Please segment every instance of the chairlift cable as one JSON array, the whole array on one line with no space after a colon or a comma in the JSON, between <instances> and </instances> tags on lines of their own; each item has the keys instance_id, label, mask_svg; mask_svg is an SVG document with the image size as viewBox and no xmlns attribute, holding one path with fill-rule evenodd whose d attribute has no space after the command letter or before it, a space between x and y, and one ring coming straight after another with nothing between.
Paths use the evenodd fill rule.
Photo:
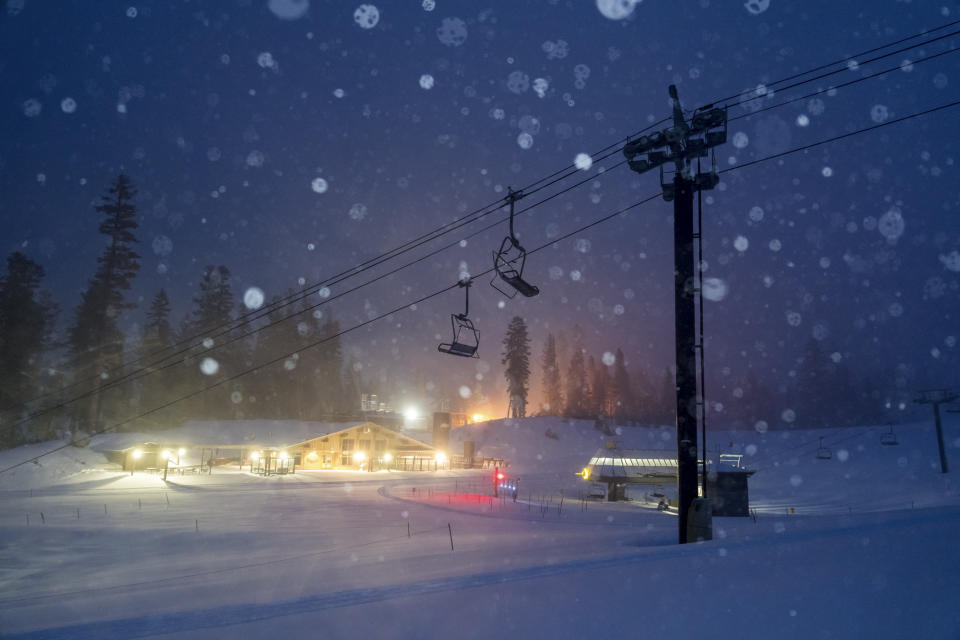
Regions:
<instances>
[{"instance_id":1,"label":"chairlift cable","mask_svg":"<svg viewBox=\"0 0 960 640\"><path fill-rule=\"evenodd\" d=\"M154 352L124 363L112 369L110 373L133 365L182 345L189 345L174 353L161 357L157 361L115 378L109 378L109 382L98 389L92 389L78 396L35 411L17 423L16 426L98 392L106 390L130 381L136 380L183 361L163 364L168 359L185 353L195 346L194 341L202 337L216 338L231 332L254 320L262 319L271 312L288 306L318 291L323 287L335 284L373 268L420 246L478 220L501 208L501 199L455 220L342 272L310 286L299 292L290 294L241 317L213 328L213 330L228 327L219 333L210 337L209 330L181 340L172 345L161 348ZM891 46L959 24L958 20L849 57L770 83L768 86L773 86L857 57L878 51ZM556 178L524 195L529 195L548 187L577 173L580 169L570 170L569 166L534 182L522 191L545 180ZM36 397L20 405L22 407L101 377L100 373L71 383L63 388ZM894 52L865 61L860 64L865 64L949 37L960 34L960 30L901 49ZM753 115L823 93L826 89L766 107L756 112L735 117L731 121ZM272 327L317 306L316 305L254 329L236 339L239 339ZM849 81L833 88L846 87L897 70L893 68ZM784 91L848 69L844 68L803 81L801 81L780 90ZM619 141L602 149L598 154L602 154L609 149L615 149L597 160L601 160L616 154L622 147ZM910 62L915 64L955 52L956 48L921 58ZM194 354L198 356L235 341L231 339L224 343L207 348L202 352ZM670 119L665 119L641 129L634 136ZM430 256L456 245L452 243L441 248ZM592 180L593 176L577 183L574 188ZM571 189L564 189L555 196L568 192ZM758 161L737 166L748 166ZM624 163L619 163L610 168L615 168ZM360 287L355 287L346 293L354 291ZM549 201L553 196L540 202ZM367 282L375 282L378 278ZM721 171L726 172L733 168Z\"/></svg>"},{"instance_id":2,"label":"chairlift cable","mask_svg":"<svg viewBox=\"0 0 960 640\"><path fill-rule=\"evenodd\" d=\"M416 300L409 302L307 345L301 348L239 372L207 386L120 421L108 427L96 431L50 450L4 468L0 470L1 474L71 446L88 441L96 435L100 435L194 397L263 368L280 362L297 352L315 347L395 314L447 292L460 286L460 281L420 297ZM899 118L782 152L775 154L724 170L728 172L806 150L812 147L845 139L852 136L870 132L888 126L937 112L960 105L959 100ZM532 254L563 241L573 236L612 219L660 197L661 193L656 193L549 241L529 251ZM491 273L494 269L490 268L476 277L482 277Z\"/></svg>"},{"instance_id":3,"label":"chairlift cable","mask_svg":"<svg viewBox=\"0 0 960 640\"><path fill-rule=\"evenodd\" d=\"M245 314L236 320L216 326L180 340L172 345L163 347L152 353L121 364L110 372L127 367L181 345L191 343L201 338L208 337L210 333L226 326L231 327L225 331L231 331L246 323L262 318L272 310L285 307L315 292L324 286L329 286L329 281L320 281L299 292L281 298L255 311ZM355 270L354 275L373 267L421 245L420 241L428 242L433 239L428 236L441 232L448 226L478 215L482 217L491 212L481 213L484 209L495 208L502 200L498 200L436 229L383 253L378 256L331 277L327 280L346 276ZM931 29L922 31L883 45L779 79L766 85L772 87L839 64L921 37L932 34L960 23L960 19ZM531 189L543 181L551 181L537 188L532 192L538 191L572 175L580 169L569 170L569 165L533 182L524 189ZM861 64L866 64L893 55L954 35L958 32L943 36L901 49L892 53L865 61ZM779 89L783 91L848 69L844 68ZM69 389L81 384L98 378L101 374L95 374L89 377L70 383L65 389ZM623 143L617 141L598 151L594 155L604 154L609 150L614 150L610 155L620 150L615 148ZM626 138L627 142L633 137L668 120L668 118L648 126ZM23 405L63 392L64 388L34 398ZM713 102L726 102L737 97L741 94L736 94ZM864 80L877 74L839 85L846 86ZM776 105L759 110L765 111L780 105ZM910 62L915 64L930 57ZM811 94L805 97L810 97L817 94ZM735 120L745 116L730 119Z\"/></svg>"}]
</instances>

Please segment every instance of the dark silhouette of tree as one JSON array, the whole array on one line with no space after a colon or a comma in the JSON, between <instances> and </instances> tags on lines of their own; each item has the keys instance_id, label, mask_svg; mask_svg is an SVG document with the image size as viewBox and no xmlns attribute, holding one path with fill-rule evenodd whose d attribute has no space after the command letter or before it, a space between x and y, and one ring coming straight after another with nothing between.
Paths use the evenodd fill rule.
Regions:
<instances>
[{"instance_id":1,"label":"dark silhouette of tree","mask_svg":"<svg viewBox=\"0 0 960 640\"><path fill-rule=\"evenodd\" d=\"M132 246L137 242L134 232L138 225L136 218L137 210L132 201L136 193L128 177L121 173L114 181L95 210L104 216L98 231L109 238L106 248L98 259L98 268L81 297L81 301L75 311L74 323L69 332L69 345L73 363L74 376L81 379L94 378L93 388L85 406L79 404L74 419L74 428L98 429L101 423L103 414L100 388L108 370L121 365L123 353L123 335L119 328L119 318L124 310L135 308L135 304L126 301L125 294L139 270L139 256Z\"/></svg>"},{"instance_id":2,"label":"dark silhouette of tree","mask_svg":"<svg viewBox=\"0 0 960 640\"><path fill-rule=\"evenodd\" d=\"M615 355L616 360L614 365L613 382L613 416L618 420L636 419L637 409L633 394L633 388L629 374L626 367L623 351L618 348Z\"/></svg>"},{"instance_id":3,"label":"dark silhouette of tree","mask_svg":"<svg viewBox=\"0 0 960 640\"><path fill-rule=\"evenodd\" d=\"M658 412L660 411L660 405L659 392L644 369L637 368L631 377L633 385L633 395L635 403L635 419L650 423L659 422Z\"/></svg>"},{"instance_id":4,"label":"dark silhouette of tree","mask_svg":"<svg viewBox=\"0 0 960 640\"><path fill-rule=\"evenodd\" d=\"M587 383L587 374L582 332L579 326L574 325L570 347L572 352L566 383L566 407L565 412L567 416L578 418L590 417L589 406L589 389Z\"/></svg>"},{"instance_id":5,"label":"dark silhouette of tree","mask_svg":"<svg viewBox=\"0 0 960 640\"><path fill-rule=\"evenodd\" d=\"M659 399L658 421L664 424L676 424L676 385L674 375L669 368L665 368L661 383L661 389Z\"/></svg>"},{"instance_id":6,"label":"dark silhouette of tree","mask_svg":"<svg viewBox=\"0 0 960 640\"><path fill-rule=\"evenodd\" d=\"M508 326L506 335L503 342L502 364L506 365L504 373L507 383L507 390L512 408L512 417L525 417L530 371L530 342L526 324L520 316L514 316Z\"/></svg>"},{"instance_id":7,"label":"dark silhouette of tree","mask_svg":"<svg viewBox=\"0 0 960 640\"><path fill-rule=\"evenodd\" d=\"M6 274L0 277L0 367L0 411L5 419L0 419L0 447L14 446L23 442L41 439L47 434L37 433L36 424L22 425L31 431L15 433L7 429L6 425L16 422L32 409L31 399L41 394L47 381L42 365L44 355L50 344L56 308L39 286L45 274L43 267L19 252L15 252L8 257Z\"/></svg>"},{"instance_id":8,"label":"dark silhouette of tree","mask_svg":"<svg viewBox=\"0 0 960 640\"><path fill-rule=\"evenodd\" d=\"M222 265L215 267L208 264L200 283L200 292L193 298L194 306L191 316L190 323L194 333L201 336L205 333L214 333L220 326L231 322L234 303L234 299L230 283L231 274L228 268Z\"/></svg>"},{"instance_id":9,"label":"dark silhouette of tree","mask_svg":"<svg viewBox=\"0 0 960 640\"><path fill-rule=\"evenodd\" d=\"M151 341L160 349L166 348L172 343L173 333L170 321L170 302L165 289L161 288L152 300L146 315L146 321L144 327L144 341Z\"/></svg>"},{"instance_id":10,"label":"dark silhouette of tree","mask_svg":"<svg viewBox=\"0 0 960 640\"><path fill-rule=\"evenodd\" d=\"M234 343L209 351L220 342L227 342L227 336L213 337L219 327L232 323L232 314L235 304L231 286L231 275L228 267L207 265L199 285L199 291L193 299L194 305L186 329L188 335L202 337L201 341L191 347L195 357L188 360L189 372L182 377L188 384L191 391L210 386L238 369ZM232 417L232 385L224 385L199 394L191 407L197 418Z\"/></svg>"},{"instance_id":11,"label":"dark silhouette of tree","mask_svg":"<svg viewBox=\"0 0 960 640\"><path fill-rule=\"evenodd\" d=\"M830 369L827 358L816 339L809 339L797 369L796 389L792 403L799 424L806 426L823 426L829 421L834 405L834 396L831 384L836 381Z\"/></svg>"},{"instance_id":12,"label":"dark silhouette of tree","mask_svg":"<svg viewBox=\"0 0 960 640\"><path fill-rule=\"evenodd\" d=\"M542 372L542 381L544 400L544 404L542 412L545 415L560 415L563 410L563 403L561 383L557 352L556 340L553 334L548 333L541 362Z\"/></svg>"},{"instance_id":13,"label":"dark silhouette of tree","mask_svg":"<svg viewBox=\"0 0 960 640\"><path fill-rule=\"evenodd\" d=\"M169 396L169 391L172 375L170 370L162 367L164 357L169 354L164 350L173 344L174 335L170 322L170 302L165 290L161 288L151 301L143 328L138 352L138 363L150 373L139 379L137 383L140 410L144 411L160 406ZM150 420L143 424L150 425Z\"/></svg>"}]
</instances>

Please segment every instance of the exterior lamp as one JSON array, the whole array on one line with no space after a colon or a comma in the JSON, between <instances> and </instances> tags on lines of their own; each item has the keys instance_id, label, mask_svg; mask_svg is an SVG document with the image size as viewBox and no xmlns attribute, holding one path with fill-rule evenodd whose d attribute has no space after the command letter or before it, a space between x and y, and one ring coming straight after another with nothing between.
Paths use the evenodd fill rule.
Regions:
<instances>
[{"instance_id":1,"label":"exterior lamp","mask_svg":"<svg viewBox=\"0 0 960 640\"><path fill-rule=\"evenodd\" d=\"M183 448L179 448L178 451L178 455L182 456L183 455L185 454L185 449Z\"/></svg>"},{"instance_id":2,"label":"exterior lamp","mask_svg":"<svg viewBox=\"0 0 960 640\"><path fill-rule=\"evenodd\" d=\"M134 459L137 460L141 458L143 454L142 450L138 448L134 450L132 454Z\"/></svg>"},{"instance_id":3,"label":"exterior lamp","mask_svg":"<svg viewBox=\"0 0 960 640\"><path fill-rule=\"evenodd\" d=\"M476 423L480 422L484 420L484 416L483 415L479 413L475 413L472 417L473 422Z\"/></svg>"},{"instance_id":4,"label":"exterior lamp","mask_svg":"<svg viewBox=\"0 0 960 640\"><path fill-rule=\"evenodd\" d=\"M383 455L383 460L387 462L391 461L393 457L391 453L387 452Z\"/></svg>"},{"instance_id":5,"label":"exterior lamp","mask_svg":"<svg viewBox=\"0 0 960 640\"><path fill-rule=\"evenodd\" d=\"M286 452L281 452L279 455L279 459L284 461L288 459L288 456Z\"/></svg>"},{"instance_id":6,"label":"exterior lamp","mask_svg":"<svg viewBox=\"0 0 960 640\"><path fill-rule=\"evenodd\" d=\"M403 414L406 421L411 422L416 421L420 416L420 412L415 406L410 406L405 408Z\"/></svg>"},{"instance_id":7,"label":"exterior lamp","mask_svg":"<svg viewBox=\"0 0 960 640\"><path fill-rule=\"evenodd\" d=\"M447 458L444 452L437 452L435 455L435 459L437 463L441 464L445 463Z\"/></svg>"},{"instance_id":8,"label":"exterior lamp","mask_svg":"<svg viewBox=\"0 0 960 640\"><path fill-rule=\"evenodd\" d=\"M161 454L161 458L166 461L167 460L171 457L171 453L167 450L163 450Z\"/></svg>"},{"instance_id":9,"label":"exterior lamp","mask_svg":"<svg viewBox=\"0 0 960 640\"><path fill-rule=\"evenodd\" d=\"M361 451L358 451L354 453L353 457L355 461L361 462L365 460L366 456L365 452Z\"/></svg>"},{"instance_id":10,"label":"exterior lamp","mask_svg":"<svg viewBox=\"0 0 960 640\"><path fill-rule=\"evenodd\" d=\"M255 461L259 459L259 452L255 451L250 454L250 456L251 460Z\"/></svg>"}]
</instances>

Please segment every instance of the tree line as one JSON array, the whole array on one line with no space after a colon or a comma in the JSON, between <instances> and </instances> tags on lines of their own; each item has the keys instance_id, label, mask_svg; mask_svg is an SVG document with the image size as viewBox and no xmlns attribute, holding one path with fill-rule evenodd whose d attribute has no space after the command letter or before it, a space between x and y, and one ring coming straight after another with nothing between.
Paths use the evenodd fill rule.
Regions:
<instances>
[{"instance_id":1,"label":"tree line","mask_svg":"<svg viewBox=\"0 0 960 640\"><path fill-rule=\"evenodd\" d=\"M811 339L786 382L773 386L765 385L752 373L743 381L722 386L712 396L708 393L708 419L727 428L765 429L879 424L894 419L897 412L890 399L896 396L878 375L857 379L842 361L828 356L818 340ZM655 377L640 366L630 366L621 348L597 358L585 348L582 328L574 326L569 332L547 333L539 359L540 393L539 408L530 414L584 419L612 420L620 424L673 424L676 416L675 373L668 367ZM502 358L510 402L509 418L525 416L532 374L530 340L525 320L514 316L504 337ZM722 401L710 400L722 396Z\"/></svg>"},{"instance_id":2,"label":"tree line","mask_svg":"<svg viewBox=\"0 0 960 640\"><path fill-rule=\"evenodd\" d=\"M129 292L141 266L138 252L136 190L130 179L121 173L108 187L93 210L100 216L99 231L105 238L105 247L62 336L55 331L60 309L43 285L45 269L18 250L7 257L6 272L0 279L0 448L71 434L75 436L97 432L120 421L125 429L152 429L173 426L188 418L283 418L312 419L359 410L359 382L344 364L339 324L333 317L318 310L308 311L303 299L281 308L278 304L254 324L247 319L250 309L237 299L227 265L206 265L188 314L177 323L172 317L169 294L162 288L152 296L142 325L126 335L120 325L124 313L137 307ZM256 368L255 372L236 380L227 379L239 371ZM292 290L267 302L294 298ZM270 331L254 331L268 323L278 325ZM294 355L275 362L280 352ZM322 345L308 349L307 345L322 340Z\"/></svg>"}]
</instances>

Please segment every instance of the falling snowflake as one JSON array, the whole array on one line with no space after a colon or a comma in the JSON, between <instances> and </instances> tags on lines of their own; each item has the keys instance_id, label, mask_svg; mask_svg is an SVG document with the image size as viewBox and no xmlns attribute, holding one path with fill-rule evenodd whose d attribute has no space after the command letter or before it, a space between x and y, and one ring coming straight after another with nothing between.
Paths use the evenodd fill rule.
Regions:
<instances>
[{"instance_id":1,"label":"falling snowflake","mask_svg":"<svg viewBox=\"0 0 960 640\"><path fill-rule=\"evenodd\" d=\"M954 250L947 254L942 254L938 256L939 261L943 264L946 269L953 272L960 272L960 251Z\"/></svg>"},{"instance_id":2,"label":"falling snowflake","mask_svg":"<svg viewBox=\"0 0 960 640\"><path fill-rule=\"evenodd\" d=\"M253 310L259 309L264 303L264 292L259 287L249 287L244 294L243 300L244 304L248 309Z\"/></svg>"},{"instance_id":3,"label":"falling snowflake","mask_svg":"<svg viewBox=\"0 0 960 640\"><path fill-rule=\"evenodd\" d=\"M363 29L372 29L377 25L380 19L380 13L377 7L371 4L361 4L355 9L353 16L355 23Z\"/></svg>"},{"instance_id":4,"label":"falling snowflake","mask_svg":"<svg viewBox=\"0 0 960 640\"><path fill-rule=\"evenodd\" d=\"M744 5L748 12L754 15L760 15L769 9L771 0L747 0Z\"/></svg>"},{"instance_id":5,"label":"falling snowflake","mask_svg":"<svg viewBox=\"0 0 960 640\"><path fill-rule=\"evenodd\" d=\"M714 302L719 302L726 298L729 292L729 288L725 281L719 278L713 277L703 279L701 290L703 297Z\"/></svg>"},{"instance_id":6,"label":"falling snowflake","mask_svg":"<svg viewBox=\"0 0 960 640\"><path fill-rule=\"evenodd\" d=\"M434 79L432 75L428 74L422 74L419 79L419 86L425 90L429 90L433 88L434 84Z\"/></svg>"},{"instance_id":7,"label":"falling snowflake","mask_svg":"<svg viewBox=\"0 0 960 640\"><path fill-rule=\"evenodd\" d=\"M39 116L42 110L42 104L37 100L32 98L25 101L22 106L23 112L26 117L31 118Z\"/></svg>"},{"instance_id":8,"label":"falling snowflake","mask_svg":"<svg viewBox=\"0 0 960 640\"><path fill-rule=\"evenodd\" d=\"M456 47L463 45L466 41L468 36L467 28L465 22L459 18L443 18L441 25L437 30L437 36L441 43L447 46Z\"/></svg>"},{"instance_id":9,"label":"falling snowflake","mask_svg":"<svg viewBox=\"0 0 960 640\"><path fill-rule=\"evenodd\" d=\"M219 364L214 358L207 357L202 360L200 364L200 371L206 375L213 375L217 373L219 369Z\"/></svg>"},{"instance_id":10,"label":"falling snowflake","mask_svg":"<svg viewBox=\"0 0 960 640\"><path fill-rule=\"evenodd\" d=\"M636 6L642 0L596 0L596 5L601 14L605 17L612 20L622 20L630 16L633 12Z\"/></svg>"},{"instance_id":11,"label":"falling snowflake","mask_svg":"<svg viewBox=\"0 0 960 640\"><path fill-rule=\"evenodd\" d=\"M268 5L269 10L277 17L284 20L295 20L300 18L305 15L308 10L310 5L309 0L269 0Z\"/></svg>"},{"instance_id":12,"label":"falling snowflake","mask_svg":"<svg viewBox=\"0 0 960 640\"><path fill-rule=\"evenodd\" d=\"M894 206L880 217L877 224L878 231L890 242L895 242L904 233L905 227L905 222L901 211L898 207Z\"/></svg>"},{"instance_id":13,"label":"falling snowflake","mask_svg":"<svg viewBox=\"0 0 960 640\"><path fill-rule=\"evenodd\" d=\"M507 87L511 92L519 95L525 92L529 89L530 83L529 76L522 71L518 70L509 73L507 80Z\"/></svg>"}]
</instances>

